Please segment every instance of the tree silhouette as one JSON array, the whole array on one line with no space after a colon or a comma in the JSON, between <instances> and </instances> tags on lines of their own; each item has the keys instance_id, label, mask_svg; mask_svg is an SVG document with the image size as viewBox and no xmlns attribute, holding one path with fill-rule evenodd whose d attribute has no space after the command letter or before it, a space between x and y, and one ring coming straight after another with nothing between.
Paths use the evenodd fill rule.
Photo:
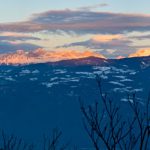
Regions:
<instances>
[{"instance_id":1,"label":"tree silhouette","mask_svg":"<svg viewBox=\"0 0 150 150\"><path fill-rule=\"evenodd\" d=\"M57 149L61 150L64 150L68 148L69 142L65 144L61 145L59 144L61 136L62 136L62 132L57 129L54 129L52 133L52 136L50 138L45 136L44 134L43 139L44 139L43 146L43 150L59 150Z\"/></svg>"},{"instance_id":2,"label":"tree silhouette","mask_svg":"<svg viewBox=\"0 0 150 150\"><path fill-rule=\"evenodd\" d=\"M101 78L97 75L96 80L98 85L100 96L100 97L102 104L102 110L100 107L100 102L95 102L94 106L91 105L87 106L84 105L80 99L80 101L81 111L83 115L83 124L85 129L93 144L95 149L98 150L102 149L113 150L119 149L122 150L138 150L136 149L143 150L148 150L150 147L149 148L150 140L149 142L150 134L150 100L150 95L148 98L144 107L141 107L141 104L136 100L136 96L134 93L130 95L129 93L128 98L128 105L132 112L132 117L128 118L127 116L122 116L122 114L120 110L121 108L110 99L107 93L103 93L102 87L102 83Z\"/></svg>"},{"instance_id":3,"label":"tree silhouette","mask_svg":"<svg viewBox=\"0 0 150 150\"><path fill-rule=\"evenodd\" d=\"M32 150L34 149L34 145L33 144L29 144L25 143L22 139L17 137L13 135L11 135L9 136L4 133L4 131L2 131L1 140L0 150Z\"/></svg>"},{"instance_id":4,"label":"tree silhouette","mask_svg":"<svg viewBox=\"0 0 150 150\"><path fill-rule=\"evenodd\" d=\"M17 136L11 135L9 136L4 133L4 131L2 131L2 133L0 141L1 141L0 150L34 150L36 145L32 144L28 144L24 142L21 138L15 137ZM43 139L43 144L42 142L43 147L39 149L48 150L64 150L68 148L69 143L63 144L61 146L60 141L60 139L62 135L62 132L57 129L54 129L52 132L52 136L48 137L47 138L44 134ZM38 149L37 147L36 149Z\"/></svg>"}]
</instances>

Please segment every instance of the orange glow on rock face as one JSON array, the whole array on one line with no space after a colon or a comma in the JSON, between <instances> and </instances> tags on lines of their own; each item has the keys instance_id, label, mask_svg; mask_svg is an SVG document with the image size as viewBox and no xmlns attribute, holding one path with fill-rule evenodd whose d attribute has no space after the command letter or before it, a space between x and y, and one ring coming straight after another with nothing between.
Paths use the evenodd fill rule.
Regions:
<instances>
[{"instance_id":1,"label":"orange glow on rock face","mask_svg":"<svg viewBox=\"0 0 150 150\"><path fill-rule=\"evenodd\" d=\"M90 57L92 56L100 58L106 58L102 55L91 51L82 51L84 52L72 50L54 51L48 51L40 48L33 51L27 52L23 50L18 50L17 52L8 54L0 54L0 64L26 64L33 63L48 62L52 62L62 60L74 59Z\"/></svg>"},{"instance_id":2,"label":"orange glow on rock face","mask_svg":"<svg viewBox=\"0 0 150 150\"><path fill-rule=\"evenodd\" d=\"M137 51L136 52L129 55L129 57L139 57L146 56L150 56L150 48L146 48L148 49L141 49Z\"/></svg>"}]
</instances>

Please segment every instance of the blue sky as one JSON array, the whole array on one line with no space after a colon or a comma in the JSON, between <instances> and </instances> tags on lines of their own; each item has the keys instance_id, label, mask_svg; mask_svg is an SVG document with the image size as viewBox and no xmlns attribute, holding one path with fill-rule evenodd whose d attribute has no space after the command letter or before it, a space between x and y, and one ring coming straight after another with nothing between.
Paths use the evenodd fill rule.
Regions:
<instances>
[{"instance_id":1,"label":"blue sky","mask_svg":"<svg viewBox=\"0 0 150 150\"><path fill-rule=\"evenodd\" d=\"M14 52L18 49L22 49L26 51L33 50L37 48L43 48L47 50L58 50L63 49L80 50L89 50L98 52L109 58L115 58L119 56L125 57L142 49L148 51L150 47L149 41L150 37L150 1L146 0L137 0L139 1L131 0L62 0L10 0L2 0L0 7L0 53Z\"/></svg>"},{"instance_id":2,"label":"blue sky","mask_svg":"<svg viewBox=\"0 0 150 150\"><path fill-rule=\"evenodd\" d=\"M75 9L79 7L90 6L102 3L106 3L109 5L108 6L103 8L99 8L98 10L103 11L117 12L130 13L145 13L149 14L150 12L149 5L150 7L150 1L148 0L103 0L58 0L10 0L3 0L1 1L0 10L0 22L9 22L22 20L27 18L31 16L31 14L48 10L52 10L67 9L65 8L71 9Z\"/></svg>"}]
</instances>

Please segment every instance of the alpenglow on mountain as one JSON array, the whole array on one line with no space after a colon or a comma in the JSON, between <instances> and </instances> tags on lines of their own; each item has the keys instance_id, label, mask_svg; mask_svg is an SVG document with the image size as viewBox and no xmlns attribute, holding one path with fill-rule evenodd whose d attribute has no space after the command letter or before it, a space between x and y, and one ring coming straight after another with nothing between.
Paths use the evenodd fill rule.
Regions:
<instances>
[{"instance_id":1,"label":"alpenglow on mountain","mask_svg":"<svg viewBox=\"0 0 150 150\"><path fill-rule=\"evenodd\" d=\"M93 56L94 57L101 58L105 58L104 56L98 53L97 53L90 51L82 51L84 52L76 51L72 51L74 50L69 51L65 50L66 51L48 51L41 48L40 48L33 51L29 51L19 50L17 52L5 54L0 54L0 64L25 64L38 63L49 62L53 62L63 60L73 59L84 58Z\"/></svg>"}]
</instances>

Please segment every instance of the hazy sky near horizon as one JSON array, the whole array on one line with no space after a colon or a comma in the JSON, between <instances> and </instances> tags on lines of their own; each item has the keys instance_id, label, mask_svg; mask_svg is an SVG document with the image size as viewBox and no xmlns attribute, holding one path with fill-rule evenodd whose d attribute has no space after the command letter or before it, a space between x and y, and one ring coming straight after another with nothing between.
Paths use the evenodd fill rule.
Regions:
<instances>
[{"instance_id":1,"label":"hazy sky near horizon","mask_svg":"<svg viewBox=\"0 0 150 150\"><path fill-rule=\"evenodd\" d=\"M0 11L0 53L14 52L19 49L27 50L27 51L36 49L36 48L40 47L44 48L48 50L58 50L62 49L73 50L90 50L95 51L101 53L107 57L112 58L120 56L127 56L132 53L134 53L140 49L150 49L150 43L149 41L150 37L150 1L146 0L131 0L62 0L1 0Z\"/></svg>"}]
</instances>

